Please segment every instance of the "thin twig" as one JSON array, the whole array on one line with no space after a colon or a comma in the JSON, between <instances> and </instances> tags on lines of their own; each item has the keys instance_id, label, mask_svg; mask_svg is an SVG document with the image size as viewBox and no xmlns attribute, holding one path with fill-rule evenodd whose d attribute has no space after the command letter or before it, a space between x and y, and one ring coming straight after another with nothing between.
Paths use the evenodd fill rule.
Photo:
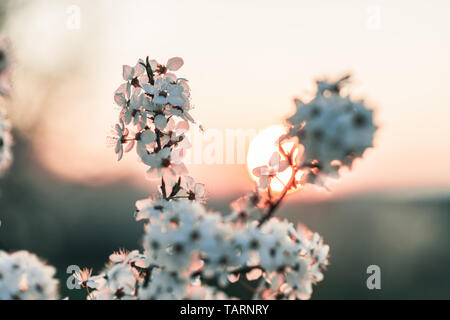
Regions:
<instances>
[{"instance_id":1,"label":"thin twig","mask_svg":"<svg viewBox=\"0 0 450 320\"><path fill-rule=\"evenodd\" d=\"M271 202L268 212L259 220L258 228L260 228L266 221L270 219L285 197L290 189L296 187L295 181L295 177L299 169L294 165L293 160L293 153L294 147L287 156L289 162L292 169L292 173L290 178L287 184L285 185L281 194L278 198L276 202ZM281 146L279 150L282 150ZM283 154L285 154L284 151L283 149Z\"/></svg>"}]
</instances>

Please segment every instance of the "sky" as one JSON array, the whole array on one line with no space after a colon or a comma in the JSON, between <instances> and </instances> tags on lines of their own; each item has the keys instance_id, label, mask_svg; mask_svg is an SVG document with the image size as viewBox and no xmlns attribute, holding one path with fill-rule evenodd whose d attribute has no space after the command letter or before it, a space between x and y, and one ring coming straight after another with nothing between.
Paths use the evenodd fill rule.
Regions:
<instances>
[{"instance_id":1,"label":"sky","mask_svg":"<svg viewBox=\"0 0 450 320\"><path fill-rule=\"evenodd\" d=\"M107 148L106 138L119 113L113 102L113 93L120 84L122 64L134 65L138 59L148 55L162 62L174 56L182 56L185 62L178 76L189 78L192 93L193 115L207 128L208 136L193 141L194 149L202 139L204 147L215 137L225 137L227 130L236 133L240 129L255 132L272 125L282 124L284 118L294 112L293 97L310 98L314 91L316 79L327 76L334 78L350 71L354 78L348 91L356 98L364 98L375 111L375 118L379 129L375 137L375 147L365 153L364 159L358 160L351 172L344 171L340 180L329 184L334 196L364 192L422 188L450 188L449 84L450 80L450 21L447 16L450 8L449 1L383 1L377 0L339 1L125 1L37 1L14 2L2 32L12 39L16 56L14 110L9 111L14 121L24 132L34 124L30 119L39 118L39 136L35 141L36 156L44 166L63 179L92 184L106 183L120 179L127 179L139 186L148 188L149 184L144 177L144 168L131 152L118 164L111 148ZM212 198L228 197L252 189L252 182L244 163L226 164L193 163L189 167L193 177L206 184ZM312 191L303 196L313 198L322 192Z\"/></svg>"}]
</instances>

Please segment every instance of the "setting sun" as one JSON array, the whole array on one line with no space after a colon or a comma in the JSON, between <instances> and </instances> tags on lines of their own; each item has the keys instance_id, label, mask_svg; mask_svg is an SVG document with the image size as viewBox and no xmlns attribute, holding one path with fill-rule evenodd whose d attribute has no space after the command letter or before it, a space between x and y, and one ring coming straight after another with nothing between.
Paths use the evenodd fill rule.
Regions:
<instances>
[{"instance_id":1,"label":"setting sun","mask_svg":"<svg viewBox=\"0 0 450 320\"><path fill-rule=\"evenodd\" d=\"M258 181L258 179L253 172L254 169L268 164L273 154L279 150L278 141L280 137L286 133L286 128L282 125L272 125L260 131L256 137L252 141L249 147L247 157L247 168L253 180ZM286 184L289 180L292 174L292 168L288 167L287 169L277 174L271 181L270 186L272 191L279 192L283 191ZM293 142L285 142L282 148L288 152L293 148ZM303 172L299 171L297 174L296 179L298 180Z\"/></svg>"}]
</instances>

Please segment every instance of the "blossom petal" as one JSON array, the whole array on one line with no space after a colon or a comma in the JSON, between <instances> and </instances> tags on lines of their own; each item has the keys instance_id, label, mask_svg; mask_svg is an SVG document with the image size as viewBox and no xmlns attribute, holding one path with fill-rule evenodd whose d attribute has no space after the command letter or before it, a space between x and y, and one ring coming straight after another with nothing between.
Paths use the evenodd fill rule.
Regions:
<instances>
[{"instance_id":1,"label":"blossom petal","mask_svg":"<svg viewBox=\"0 0 450 320\"><path fill-rule=\"evenodd\" d=\"M166 66L171 71L176 71L182 67L184 63L183 59L180 57L174 57L170 59L169 59Z\"/></svg>"},{"instance_id":2,"label":"blossom petal","mask_svg":"<svg viewBox=\"0 0 450 320\"><path fill-rule=\"evenodd\" d=\"M160 130L164 130L167 124L167 119L162 115L157 115L154 119L155 126Z\"/></svg>"},{"instance_id":3,"label":"blossom petal","mask_svg":"<svg viewBox=\"0 0 450 320\"><path fill-rule=\"evenodd\" d=\"M134 72L133 68L127 65L123 65L123 79L128 81L133 79Z\"/></svg>"}]
</instances>

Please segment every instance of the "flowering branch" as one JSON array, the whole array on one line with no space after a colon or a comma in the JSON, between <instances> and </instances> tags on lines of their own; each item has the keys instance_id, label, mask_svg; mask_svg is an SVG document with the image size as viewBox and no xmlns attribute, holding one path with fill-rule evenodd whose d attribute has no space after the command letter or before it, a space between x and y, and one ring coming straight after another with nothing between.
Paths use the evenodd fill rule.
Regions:
<instances>
[{"instance_id":1,"label":"flowering branch","mask_svg":"<svg viewBox=\"0 0 450 320\"><path fill-rule=\"evenodd\" d=\"M268 165L257 168L252 172L260 179L255 191L231 203L232 212L228 215L207 211L203 205L205 192L204 186L187 175L188 171L183 162L185 151L190 145L185 134L194 120L190 114L190 90L186 79L177 77L173 72L178 70L184 63L181 58L172 58L164 65L147 57L145 62L140 59L135 67L123 66L123 77L125 81L115 92L115 102L122 108L112 141L119 159L134 147L141 161L148 166L147 178L160 180L159 194L136 202L136 219L145 221L144 251L119 252L110 256L110 262L101 274L90 278L92 290L89 299L206 299L226 297L225 291L230 282L237 281L243 273L251 281L259 279L254 298L285 298L308 299L312 293L312 285L323 279L322 271L328 264L329 248L317 233L313 233L300 225L296 227L287 220L274 219L274 214L291 190L304 183L314 183L319 180L309 178L328 175L332 160L340 160L342 165L349 165L352 161L315 153L315 146L320 144L320 140L310 146L305 136L311 136L316 139L336 135L326 130L336 125L333 121L341 116L348 117L356 108L349 99L340 97L339 90L342 80L336 83L318 82L318 95L309 108L312 119L305 118L303 105L294 116L288 119L290 127L286 135L280 139L279 149L271 158ZM290 177L278 196L270 184L275 179L280 179L278 173L291 169ZM353 157L367 148L352 141L353 145L346 145ZM316 108L325 115L332 109L331 116L315 124ZM298 139L288 153L283 147L283 142L288 139ZM334 104L340 103L343 98L352 108L335 108ZM330 92L332 96L324 96L325 91ZM300 144L305 149L300 154Z\"/></svg>"}]
</instances>

